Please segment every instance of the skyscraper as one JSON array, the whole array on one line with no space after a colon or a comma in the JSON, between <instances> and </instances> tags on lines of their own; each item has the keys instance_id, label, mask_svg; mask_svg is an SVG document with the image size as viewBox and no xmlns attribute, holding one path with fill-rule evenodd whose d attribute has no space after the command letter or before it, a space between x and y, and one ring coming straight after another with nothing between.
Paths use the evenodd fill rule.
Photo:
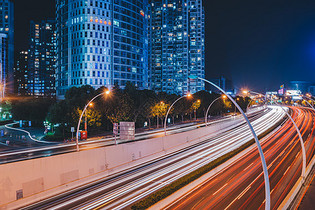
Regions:
<instances>
[{"instance_id":1,"label":"skyscraper","mask_svg":"<svg viewBox=\"0 0 315 210\"><path fill-rule=\"evenodd\" d=\"M205 78L204 45L204 10L202 4L202 0L149 0L149 40L151 40L149 46L149 60L150 80L151 88L156 91L162 91L181 95L191 91L193 93L205 89L204 81L190 81L188 77L192 75Z\"/></svg>"},{"instance_id":2,"label":"skyscraper","mask_svg":"<svg viewBox=\"0 0 315 210\"><path fill-rule=\"evenodd\" d=\"M45 97L55 97L56 93L55 88L55 76L56 54L56 41L55 20L47 20L45 21L37 22L31 21L30 26L29 48L28 53L27 87L26 90L28 96Z\"/></svg>"},{"instance_id":3,"label":"skyscraper","mask_svg":"<svg viewBox=\"0 0 315 210\"><path fill-rule=\"evenodd\" d=\"M13 93L14 89L14 77L13 73L14 63L14 6L12 1L8 0L0 0L0 52L1 50L0 63L1 68L0 71L0 98L1 98L8 94Z\"/></svg>"},{"instance_id":4,"label":"skyscraper","mask_svg":"<svg viewBox=\"0 0 315 210\"><path fill-rule=\"evenodd\" d=\"M147 36L147 0L88 0L84 1L80 0L56 0L56 6L57 28L57 66L56 79L57 97L61 98L65 95L66 90L73 86L90 85L95 88L103 86L111 87L116 83L123 88L128 81L134 84L140 88L144 88L148 87L147 47L148 43Z\"/></svg>"},{"instance_id":5,"label":"skyscraper","mask_svg":"<svg viewBox=\"0 0 315 210\"><path fill-rule=\"evenodd\" d=\"M28 52L26 51L20 51L18 57L16 61L15 71L15 93L16 93L21 96L25 96L27 91L27 85L28 79L27 75L28 71Z\"/></svg>"}]
</instances>

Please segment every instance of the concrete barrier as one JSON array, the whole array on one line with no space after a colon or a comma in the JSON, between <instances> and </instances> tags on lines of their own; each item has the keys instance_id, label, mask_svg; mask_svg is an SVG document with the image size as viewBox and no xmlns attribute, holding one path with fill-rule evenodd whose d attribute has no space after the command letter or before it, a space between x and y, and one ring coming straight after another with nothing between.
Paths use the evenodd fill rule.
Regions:
<instances>
[{"instance_id":1,"label":"concrete barrier","mask_svg":"<svg viewBox=\"0 0 315 210\"><path fill-rule=\"evenodd\" d=\"M237 118L234 120L216 124L210 126L172 135L140 141L110 146L78 152L69 153L65 154L47 157L0 165L0 209L6 209L19 208L26 205L74 188L107 176L154 159L160 157L161 155L168 154L207 139L219 133L233 128L243 123L243 118Z\"/></svg>"}]
</instances>

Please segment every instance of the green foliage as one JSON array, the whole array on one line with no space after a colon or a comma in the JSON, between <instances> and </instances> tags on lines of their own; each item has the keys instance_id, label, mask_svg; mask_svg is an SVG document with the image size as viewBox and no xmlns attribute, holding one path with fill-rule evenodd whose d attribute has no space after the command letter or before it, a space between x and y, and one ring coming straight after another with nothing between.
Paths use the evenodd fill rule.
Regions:
<instances>
[{"instance_id":1,"label":"green foliage","mask_svg":"<svg viewBox=\"0 0 315 210\"><path fill-rule=\"evenodd\" d=\"M88 117L89 127L93 128L93 132L97 133L99 131L111 130L113 123L117 123L123 121L131 121L136 122L136 126L142 127L145 121L149 121L149 124L155 118L163 119L165 116L170 105L180 96L174 95L170 95L164 92L156 93L150 90L140 90L131 83L128 82L124 90L121 90L117 84L112 89L110 95L104 95L95 99L93 108L88 108L87 111L89 116ZM80 114L79 110L83 110L84 106L94 97L99 94L105 92L106 88L104 87L95 90L90 86L86 85L81 87L74 87L68 90L65 96L65 100L59 101L51 106L47 115L46 118L48 122L59 125L58 132L60 132L64 138L69 137L70 127L77 125ZM190 112L192 107L197 110L197 115L204 116L205 108L217 95L209 93L205 91L201 91L193 95L193 99L184 98L177 102L171 111L170 116L174 117L180 115L183 121L188 112ZM222 110L221 107L214 107L214 110ZM159 103L163 100L164 104ZM25 114L22 110L21 115ZM155 119L153 122L157 122Z\"/></svg>"},{"instance_id":2,"label":"green foliage","mask_svg":"<svg viewBox=\"0 0 315 210\"><path fill-rule=\"evenodd\" d=\"M201 102L202 101L198 100L194 102L193 103L191 107L191 110L198 110L200 108Z\"/></svg>"},{"instance_id":3,"label":"green foliage","mask_svg":"<svg viewBox=\"0 0 315 210\"><path fill-rule=\"evenodd\" d=\"M12 111L13 119L18 120L26 120L31 121L36 125L42 125L43 122L49 110L49 108L55 101L52 99L43 99L25 98L21 99L12 101Z\"/></svg>"},{"instance_id":4,"label":"green foliage","mask_svg":"<svg viewBox=\"0 0 315 210\"><path fill-rule=\"evenodd\" d=\"M151 114L153 117L157 117L161 118L165 117L170 106L170 105L163 102L159 102L161 103L158 103L151 107Z\"/></svg>"},{"instance_id":5,"label":"green foliage","mask_svg":"<svg viewBox=\"0 0 315 210\"><path fill-rule=\"evenodd\" d=\"M102 115L101 115L100 111L97 110L91 107L88 107L85 112L83 116L83 120L85 119L85 115L88 123L88 127L100 127L101 125L101 119ZM82 112L82 110L78 108L77 109L74 118L78 120L75 121L78 121L80 116L81 116Z\"/></svg>"}]
</instances>

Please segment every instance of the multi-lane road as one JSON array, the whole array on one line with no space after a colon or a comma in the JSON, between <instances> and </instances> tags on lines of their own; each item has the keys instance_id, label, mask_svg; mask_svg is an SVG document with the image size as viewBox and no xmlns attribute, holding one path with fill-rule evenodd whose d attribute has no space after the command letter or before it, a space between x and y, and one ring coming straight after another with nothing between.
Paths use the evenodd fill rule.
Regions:
<instances>
[{"instance_id":1,"label":"multi-lane road","mask_svg":"<svg viewBox=\"0 0 315 210\"><path fill-rule=\"evenodd\" d=\"M253 138L246 124L243 123L235 128L218 134L214 137L184 149L144 164L140 166L121 172L89 184L55 196L27 207L29 209L45 209L49 208L56 209L67 209L72 208L95 209L99 208L112 209L120 209L127 208L135 202L140 200L149 194L158 190L181 177L205 165L219 157L239 147ZM281 108L274 106L260 113L251 117L251 122L258 134L262 133L284 118L285 115Z\"/></svg>"},{"instance_id":2,"label":"multi-lane road","mask_svg":"<svg viewBox=\"0 0 315 210\"><path fill-rule=\"evenodd\" d=\"M253 148L237 160L232 164L213 176L201 185L195 190L175 201L172 205L168 206L168 209L264 209L265 201L265 192L263 174L261 163L257 149ZM288 194L301 175L302 162L301 147L297 133L291 122L287 121L281 128L262 143L263 149L267 162L271 186L271 209L277 209L283 200ZM314 137L314 117L315 113L310 109L291 107L293 111L292 116L301 131L306 149L307 164L314 155L315 142Z\"/></svg>"}]
</instances>

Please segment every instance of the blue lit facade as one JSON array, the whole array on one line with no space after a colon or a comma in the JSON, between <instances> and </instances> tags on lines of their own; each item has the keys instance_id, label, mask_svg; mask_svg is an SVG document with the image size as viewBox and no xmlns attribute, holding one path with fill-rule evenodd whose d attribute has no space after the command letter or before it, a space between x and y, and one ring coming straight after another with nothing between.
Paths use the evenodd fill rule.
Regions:
<instances>
[{"instance_id":1,"label":"blue lit facade","mask_svg":"<svg viewBox=\"0 0 315 210\"><path fill-rule=\"evenodd\" d=\"M140 88L148 88L147 43L147 22L146 13L147 0L56 0L56 6L57 28L57 57L56 82L57 98L63 98L66 91L71 87L78 87L84 85L90 85L96 89L105 86L110 88L114 85L117 84L123 88L128 80Z\"/></svg>"},{"instance_id":2,"label":"blue lit facade","mask_svg":"<svg viewBox=\"0 0 315 210\"><path fill-rule=\"evenodd\" d=\"M0 77L0 97L4 97L5 95L10 94L14 92L14 5L12 1L8 0L0 0L0 51L1 55L0 60L1 64Z\"/></svg>"},{"instance_id":3,"label":"blue lit facade","mask_svg":"<svg viewBox=\"0 0 315 210\"><path fill-rule=\"evenodd\" d=\"M46 21L37 22L31 21L30 26L30 35L29 39L28 60L27 80L26 89L26 95L30 96L41 97L48 97L53 98L56 96L55 85L55 79L56 57L56 39L55 20L44 20Z\"/></svg>"},{"instance_id":4,"label":"blue lit facade","mask_svg":"<svg viewBox=\"0 0 315 210\"><path fill-rule=\"evenodd\" d=\"M189 81L189 75L194 75L203 78L205 77L204 44L204 11L201 0L149 0L149 38L151 41L149 45L149 58L150 80L150 86L153 90L182 95L188 92L194 93L205 89L205 84L201 81Z\"/></svg>"}]
</instances>

